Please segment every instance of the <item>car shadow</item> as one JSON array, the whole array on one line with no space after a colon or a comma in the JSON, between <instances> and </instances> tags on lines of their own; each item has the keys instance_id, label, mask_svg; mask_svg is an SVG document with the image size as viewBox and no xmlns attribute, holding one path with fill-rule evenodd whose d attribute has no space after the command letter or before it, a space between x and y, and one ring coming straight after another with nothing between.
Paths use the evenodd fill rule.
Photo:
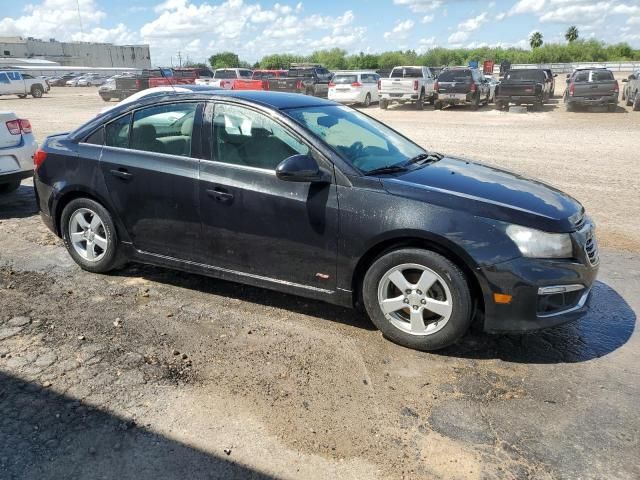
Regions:
<instances>
[{"instance_id":1,"label":"car shadow","mask_svg":"<svg viewBox=\"0 0 640 480\"><path fill-rule=\"evenodd\" d=\"M0 437L0 478L14 479L131 478L142 480L155 480L180 478L199 479L251 479L268 480L274 477L235 462L221 451L219 456L209 453L154 432L131 421L29 382L0 371L0 416L2 427Z\"/></svg>"},{"instance_id":2,"label":"car shadow","mask_svg":"<svg viewBox=\"0 0 640 480\"><path fill-rule=\"evenodd\" d=\"M584 362L610 354L627 343L635 328L636 316L634 312L624 299L613 289L604 283L598 282L593 286L590 310L587 315L574 322L556 327L526 334L512 335L492 335L470 331L455 345L434 353L453 357L477 359L500 359L507 362L537 364L573 363Z\"/></svg>"},{"instance_id":3,"label":"car shadow","mask_svg":"<svg viewBox=\"0 0 640 480\"><path fill-rule=\"evenodd\" d=\"M13 192L0 194L0 220L4 220L12 218L23 218L30 217L38 213L38 209L36 204L34 187L29 183L23 182L17 190Z\"/></svg>"},{"instance_id":4,"label":"car shadow","mask_svg":"<svg viewBox=\"0 0 640 480\"><path fill-rule=\"evenodd\" d=\"M273 307L318 318L322 320L328 320L346 325L371 331L377 330L365 314L356 309L351 309L338 306L321 301L297 296L210 277L142 264L130 264L124 269L116 272L112 275L131 277L141 277L151 281L204 293L245 301L264 306Z\"/></svg>"}]
</instances>

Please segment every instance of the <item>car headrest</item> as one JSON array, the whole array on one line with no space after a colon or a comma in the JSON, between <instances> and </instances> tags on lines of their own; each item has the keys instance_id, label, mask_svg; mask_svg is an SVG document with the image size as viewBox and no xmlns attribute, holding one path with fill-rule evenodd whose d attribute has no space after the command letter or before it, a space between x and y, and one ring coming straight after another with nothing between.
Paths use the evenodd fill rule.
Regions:
<instances>
[{"instance_id":1,"label":"car headrest","mask_svg":"<svg viewBox=\"0 0 640 480\"><path fill-rule=\"evenodd\" d=\"M132 133L132 143L135 145L141 145L147 144L156 140L156 130L154 126L150 124L142 124L134 127Z\"/></svg>"},{"instance_id":2,"label":"car headrest","mask_svg":"<svg viewBox=\"0 0 640 480\"><path fill-rule=\"evenodd\" d=\"M185 136L191 136L193 130L194 120L194 116L189 116L191 117L186 118L183 123L181 129L181 134Z\"/></svg>"}]
</instances>

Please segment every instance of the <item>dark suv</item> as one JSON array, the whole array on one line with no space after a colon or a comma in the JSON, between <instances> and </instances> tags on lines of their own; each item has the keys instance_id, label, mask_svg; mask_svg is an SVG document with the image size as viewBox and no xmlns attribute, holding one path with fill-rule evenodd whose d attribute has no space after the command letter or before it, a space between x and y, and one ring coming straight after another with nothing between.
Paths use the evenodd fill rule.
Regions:
<instances>
[{"instance_id":1,"label":"dark suv","mask_svg":"<svg viewBox=\"0 0 640 480\"><path fill-rule=\"evenodd\" d=\"M139 99L108 111L71 133L49 136L34 157L36 197L44 222L63 239L71 257L85 270L104 273L123 265L128 260L164 266L314 298L349 307L363 305L372 321L389 339L412 348L427 350L448 346L466 332L474 317L482 319L486 331L522 331L557 325L583 315L599 265L593 224L578 201L548 186L496 168L427 151L385 125L357 111L329 101L303 95L256 91L222 91L208 94L178 93Z\"/></svg>"},{"instance_id":2,"label":"dark suv","mask_svg":"<svg viewBox=\"0 0 640 480\"><path fill-rule=\"evenodd\" d=\"M473 110L478 109L481 104L487 105L490 100L490 86L488 81L478 69L470 68L449 68L442 71L434 85L435 97L435 109L441 109L447 105L470 105Z\"/></svg>"}]
</instances>

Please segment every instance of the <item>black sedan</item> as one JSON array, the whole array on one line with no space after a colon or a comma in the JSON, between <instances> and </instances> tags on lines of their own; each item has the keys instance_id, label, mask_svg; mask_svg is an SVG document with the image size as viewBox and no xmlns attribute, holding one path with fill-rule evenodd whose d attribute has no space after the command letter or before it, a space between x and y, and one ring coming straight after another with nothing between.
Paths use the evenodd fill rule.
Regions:
<instances>
[{"instance_id":1,"label":"black sedan","mask_svg":"<svg viewBox=\"0 0 640 480\"><path fill-rule=\"evenodd\" d=\"M345 306L363 306L374 324L392 341L421 351L445 347L460 338L476 318L487 331L521 331L553 326L576 318L585 312L599 263L593 224L577 201L553 188L495 168L427 151L383 124L351 108L309 96L282 93L224 91L211 93L175 93L124 104L99 116L73 132L49 137L36 155L35 183L39 207L45 223L63 239L71 256L85 270L104 273L131 261L160 265L318 299Z\"/></svg>"}]
</instances>

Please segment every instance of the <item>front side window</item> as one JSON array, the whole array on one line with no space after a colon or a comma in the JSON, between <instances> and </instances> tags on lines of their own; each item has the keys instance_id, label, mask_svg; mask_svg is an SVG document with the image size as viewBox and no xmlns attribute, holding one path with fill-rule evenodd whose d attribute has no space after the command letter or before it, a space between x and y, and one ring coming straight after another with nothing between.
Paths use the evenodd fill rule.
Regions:
<instances>
[{"instance_id":1,"label":"front side window","mask_svg":"<svg viewBox=\"0 0 640 480\"><path fill-rule=\"evenodd\" d=\"M279 124L263 114L247 108L232 105L218 104L215 108L213 123L214 153L214 160L221 162L270 170L275 170L278 164L288 157L298 154L309 154L309 148L298 140Z\"/></svg>"},{"instance_id":2,"label":"front side window","mask_svg":"<svg viewBox=\"0 0 640 480\"><path fill-rule=\"evenodd\" d=\"M111 147L128 148L129 144L129 132L130 128L131 114L128 114L115 120L106 125L105 130L105 145Z\"/></svg>"},{"instance_id":3,"label":"front side window","mask_svg":"<svg viewBox=\"0 0 640 480\"><path fill-rule=\"evenodd\" d=\"M287 110L288 114L295 120L325 142L344 159L357 168L365 173L379 168L404 164L408 160L426 151L379 122L350 108L342 106L324 106L322 107L306 107Z\"/></svg>"},{"instance_id":4,"label":"front side window","mask_svg":"<svg viewBox=\"0 0 640 480\"><path fill-rule=\"evenodd\" d=\"M130 149L183 156L190 156L194 121L198 103L178 103L161 105L147 108L136 111L133 118Z\"/></svg>"}]
</instances>

